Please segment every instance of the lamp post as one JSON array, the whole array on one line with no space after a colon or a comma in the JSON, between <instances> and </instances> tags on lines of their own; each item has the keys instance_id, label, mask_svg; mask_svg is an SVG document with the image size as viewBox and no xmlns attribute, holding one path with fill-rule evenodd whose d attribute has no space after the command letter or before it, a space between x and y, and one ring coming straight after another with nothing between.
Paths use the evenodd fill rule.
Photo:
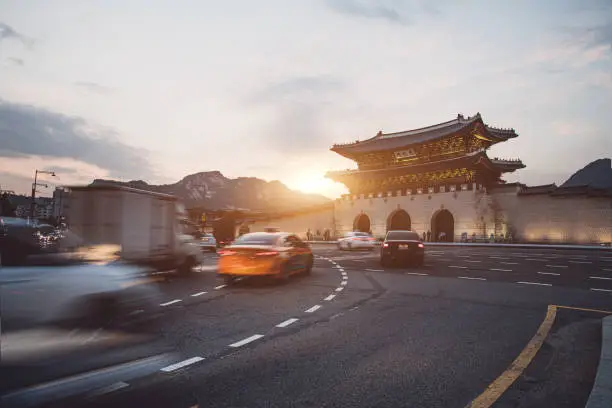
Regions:
<instances>
[{"instance_id":1,"label":"lamp post","mask_svg":"<svg viewBox=\"0 0 612 408\"><path fill-rule=\"evenodd\" d=\"M39 170L35 169L35 175L33 185L32 183L31 200L30 217L33 221L34 220L35 212L35 201L36 187L40 185L41 186L47 187L47 184L37 183L37 178L38 174L48 174L52 176L55 176L55 172L51 171Z\"/></svg>"}]
</instances>

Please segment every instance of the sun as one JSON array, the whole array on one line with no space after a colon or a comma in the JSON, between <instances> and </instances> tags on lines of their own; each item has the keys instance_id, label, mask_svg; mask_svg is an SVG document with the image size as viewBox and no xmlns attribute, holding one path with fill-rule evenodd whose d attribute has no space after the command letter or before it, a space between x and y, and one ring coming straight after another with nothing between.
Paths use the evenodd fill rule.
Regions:
<instances>
[{"instance_id":1,"label":"sun","mask_svg":"<svg viewBox=\"0 0 612 408\"><path fill-rule=\"evenodd\" d=\"M290 187L296 190L306 193L318 194L330 197L337 197L346 192L346 188L341 184L324 177L324 175L316 174L303 174L296 178L296 179L289 183Z\"/></svg>"}]
</instances>

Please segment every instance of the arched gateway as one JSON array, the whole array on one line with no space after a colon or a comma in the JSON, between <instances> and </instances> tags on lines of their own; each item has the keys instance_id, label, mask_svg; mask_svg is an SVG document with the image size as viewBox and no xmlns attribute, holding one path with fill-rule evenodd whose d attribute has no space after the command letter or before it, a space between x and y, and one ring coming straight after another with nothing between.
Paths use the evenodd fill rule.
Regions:
<instances>
[{"instance_id":1,"label":"arched gateway","mask_svg":"<svg viewBox=\"0 0 612 408\"><path fill-rule=\"evenodd\" d=\"M354 219L353 228L354 231L364 232L368 233L370 231L371 225L369 217L365 214L361 213Z\"/></svg>"},{"instance_id":2,"label":"arched gateway","mask_svg":"<svg viewBox=\"0 0 612 408\"><path fill-rule=\"evenodd\" d=\"M392 230L411 230L411 219L408 213L405 210L399 209L390 214L387 220L387 231Z\"/></svg>"},{"instance_id":3,"label":"arched gateway","mask_svg":"<svg viewBox=\"0 0 612 408\"><path fill-rule=\"evenodd\" d=\"M454 218L451 212L445 209L437 211L432 217L431 224L432 237L432 241L439 241L450 242L454 241ZM441 233L445 233L441 239L440 237Z\"/></svg>"}]
</instances>

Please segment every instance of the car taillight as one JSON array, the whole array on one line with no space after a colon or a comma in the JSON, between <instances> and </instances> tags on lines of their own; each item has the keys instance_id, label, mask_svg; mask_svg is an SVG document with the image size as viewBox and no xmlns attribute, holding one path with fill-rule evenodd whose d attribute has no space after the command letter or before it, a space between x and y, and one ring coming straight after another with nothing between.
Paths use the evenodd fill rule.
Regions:
<instances>
[{"instance_id":1,"label":"car taillight","mask_svg":"<svg viewBox=\"0 0 612 408\"><path fill-rule=\"evenodd\" d=\"M271 251L267 252L259 252L254 255L258 256L274 256L278 255L278 252L274 251Z\"/></svg>"},{"instance_id":2,"label":"car taillight","mask_svg":"<svg viewBox=\"0 0 612 408\"><path fill-rule=\"evenodd\" d=\"M420 248L424 248L424 244L423 243L419 243L418 246Z\"/></svg>"},{"instance_id":3,"label":"car taillight","mask_svg":"<svg viewBox=\"0 0 612 408\"><path fill-rule=\"evenodd\" d=\"M389 248L389 244L387 243L383 243L383 247L387 248L388 246Z\"/></svg>"},{"instance_id":4,"label":"car taillight","mask_svg":"<svg viewBox=\"0 0 612 408\"><path fill-rule=\"evenodd\" d=\"M218 252L218 254L221 256L227 256L235 254L235 251L227 250L223 250Z\"/></svg>"}]
</instances>

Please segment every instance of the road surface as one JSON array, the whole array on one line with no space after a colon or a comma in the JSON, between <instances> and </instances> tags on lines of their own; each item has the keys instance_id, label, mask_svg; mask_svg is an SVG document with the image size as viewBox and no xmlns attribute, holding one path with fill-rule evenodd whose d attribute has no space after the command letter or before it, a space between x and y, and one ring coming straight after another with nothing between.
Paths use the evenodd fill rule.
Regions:
<instances>
[{"instance_id":1,"label":"road surface","mask_svg":"<svg viewBox=\"0 0 612 408\"><path fill-rule=\"evenodd\" d=\"M594 252L503 248L429 247L424 267L380 267L377 252L346 252L329 245L313 246L316 257L312 276L296 278L281 285L244 280L225 287L214 275L215 254L208 255L204 267L193 279L168 278L158 282L167 299L159 305L159 327L153 341L134 355L139 358L164 352L168 360L160 367L140 370L137 376L111 377L95 383L96 391L61 400L46 406L81 406L120 407L147 406L182 407L444 407L488 406L499 407L584 407L593 383L600 353L600 320L612 312L612 252ZM29 395L45 400L35 388ZM60 382L48 386L67 387Z\"/></svg>"}]
</instances>

